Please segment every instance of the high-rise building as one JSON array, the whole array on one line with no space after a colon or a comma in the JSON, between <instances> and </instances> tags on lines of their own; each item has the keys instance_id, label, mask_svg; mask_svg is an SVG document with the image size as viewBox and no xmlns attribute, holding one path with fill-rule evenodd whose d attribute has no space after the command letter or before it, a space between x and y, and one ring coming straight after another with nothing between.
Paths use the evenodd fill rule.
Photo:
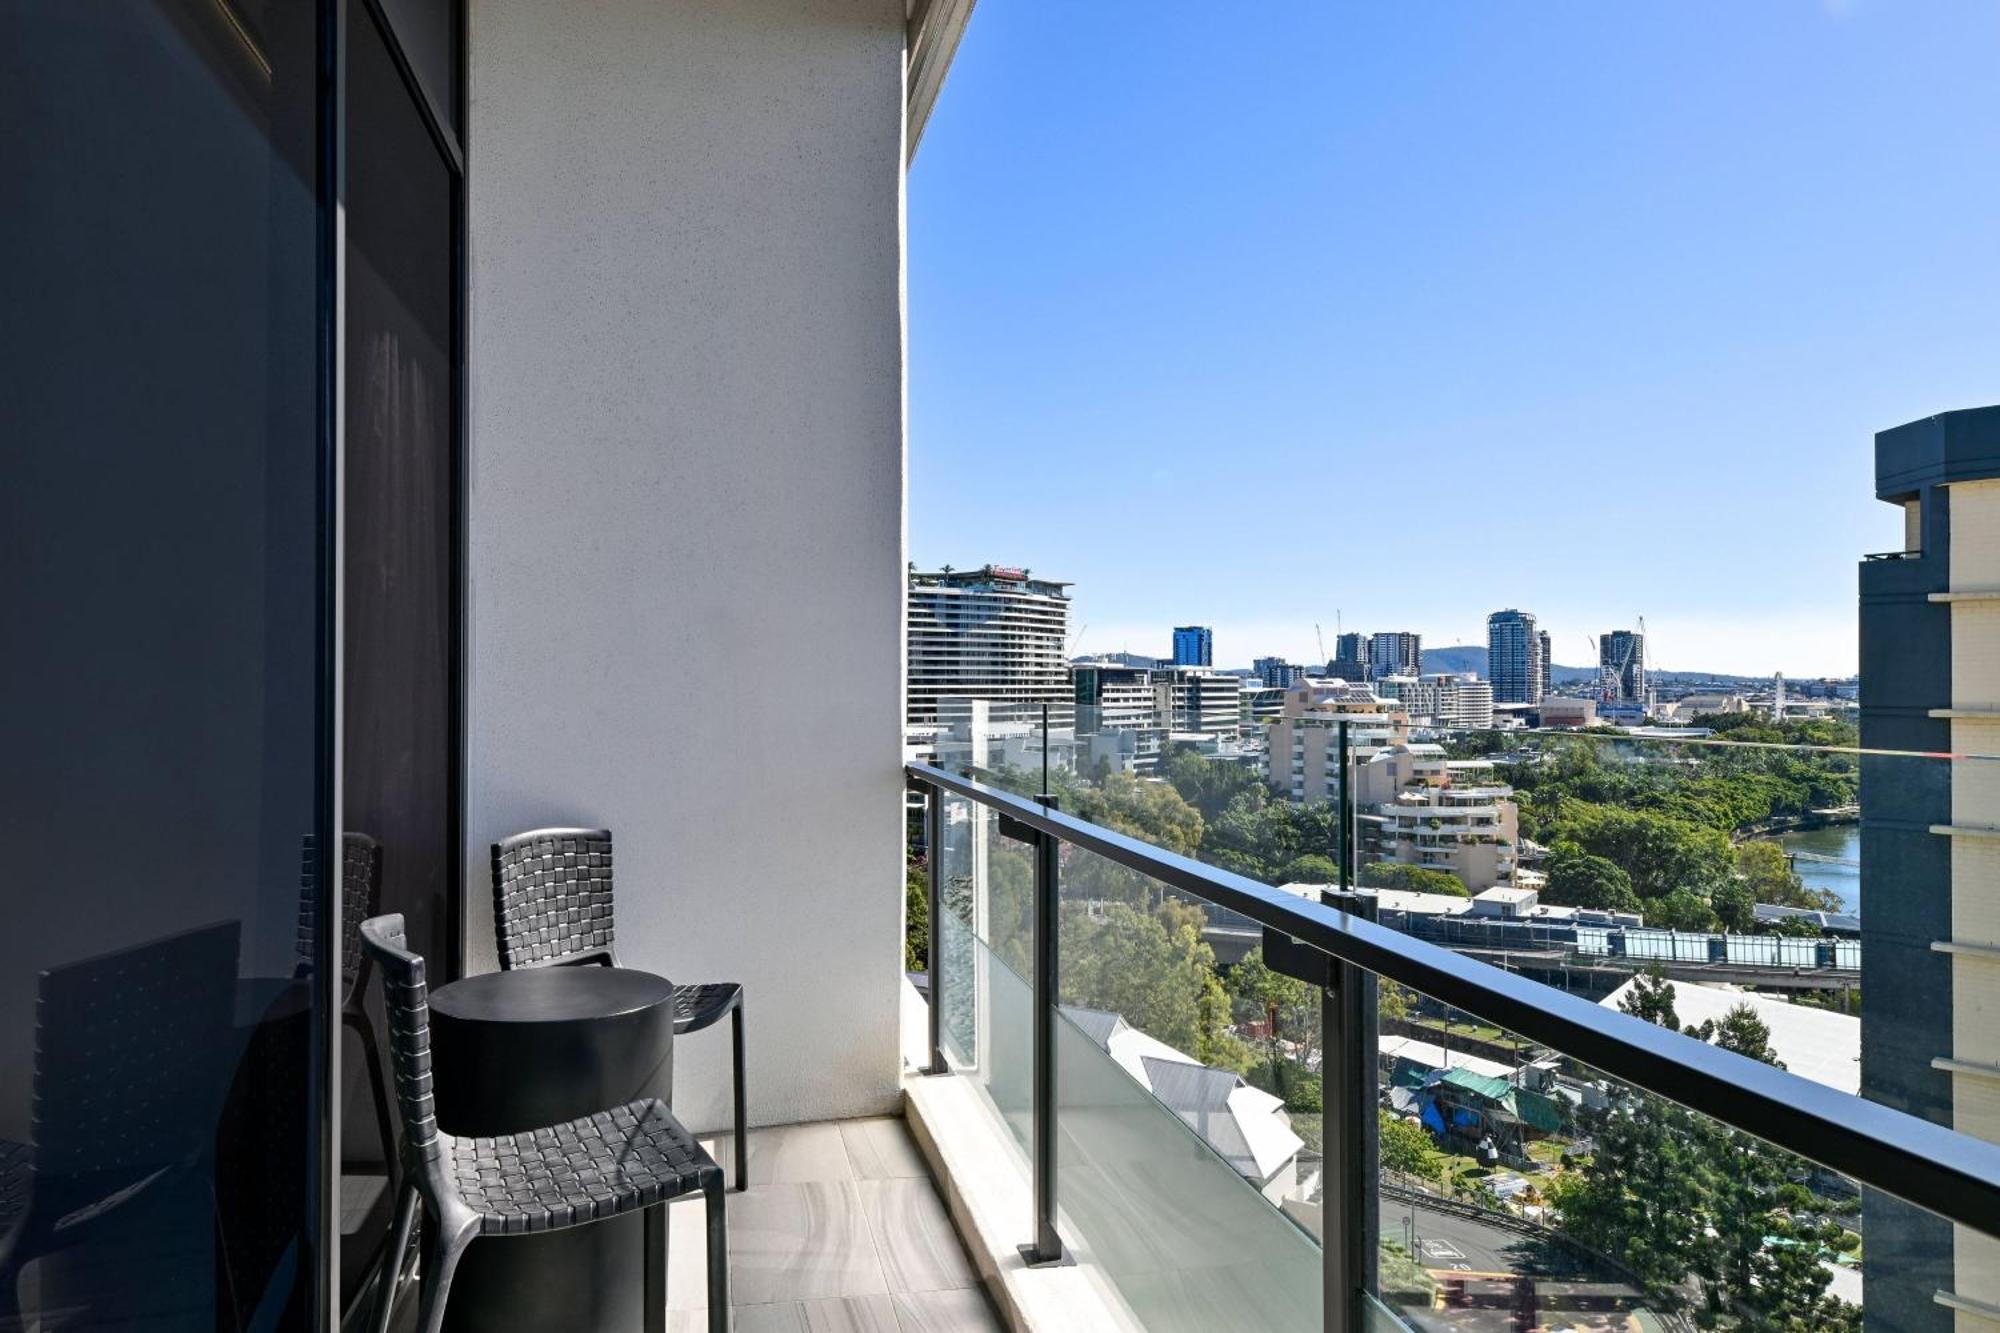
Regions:
<instances>
[{"instance_id":1,"label":"high-rise building","mask_svg":"<svg viewBox=\"0 0 2000 1333\"><path fill-rule=\"evenodd\" d=\"M1143 772L1155 767L1168 726L1158 711L1153 670L1106 661L1079 662L1072 667L1075 704L1075 728L1081 745L1092 755L1118 756L1118 767ZM1116 733L1131 733L1114 748L1090 738L1107 738Z\"/></svg>"},{"instance_id":2,"label":"high-rise building","mask_svg":"<svg viewBox=\"0 0 2000 1333\"><path fill-rule=\"evenodd\" d=\"M1069 583L1032 578L1027 570L989 565L973 570L910 571L908 587L908 662L907 721L912 724L936 723L940 698L957 697L988 700L993 721L1038 720L1042 704L1049 705L1052 725L1069 725L1073 718L1074 692L1064 652L1068 631Z\"/></svg>"},{"instance_id":3,"label":"high-rise building","mask_svg":"<svg viewBox=\"0 0 2000 1333\"><path fill-rule=\"evenodd\" d=\"M1553 691L1553 665L1551 636L1548 630L1537 630L1539 686L1536 702Z\"/></svg>"},{"instance_id":4,"label":"high-rise building","mask_svg":"<svg viewBox=\"0 0 2000 1333\"><path fill-rule=\"evenodd\" d=\"M1505 609L1488 616L1488 671L1495 703L1538 704L1548 687L1548 640L1546 634L1538 632L1535 615L1516 609Z\"/></svg>"},{"instance_id":5,"label":"high-rise building","mask_svg":"<svg viewBox=\"0 0 2000 1333\"><path fill-rule=\"evenodd\" d=\"M1379 678L1371 684L1377 693L1400 704L1413 721L1441 728L1460 730L1479 730L1493 726L1493 693L1491 684L1472 674L1433 673L1420 676L1395 676Z\"/></svg>"},{"instance_id":6,"label":"high-rise building","mask_svg":"<svg viewBox=\"0 0 2000 1333\"><path fill-rule=\"evenodd\" d=\"M1600 697L1604 702L1643 704L1646 698L1646 682L1643 635L1636 631L1616 630L1599 636L1599 681Z\"/></svg>"},{"instance_id":7,"label":"high-rise building","mask_svg":"<svg viewBox=\"0 0 2000 1333\"><path fill-rule=\"evenodd\" d=\"M1992 890L2000 859L2000 791L1982 764L1920 758L1891 752L2000 754L2000 604L1991 593L2000 580L2000 407L1950 412L1882 432L1875 437L1876 496L1904 510L1903 548L1859 565L1860 759L1860 874L1862 950L1861 1094L1983 1139L2000 1139L2000 919L2000 901ZM1863 1199L1869 1262L1863 1309L1868 1329L1946 1331L1985 1322L1961 1311L1994 1309L1992 1275L2000 1270L2000 1244L1872 1190Z\"/></svg>"},{"instance_id":8,"label":"high-rise building","mask_svg":"<svg viewBox=\"0 0 2000 1333\"><path fill-rule=\"evenodd\" d=\"M1416 676L1422 673L1420 633L1404 632L1377 632L1370 637L1368 658L1372 677L1389 675Z\"/></svg>"},{"instance_id":9,"label":"high-rise building","mask_svg":"<svg viewBox=\"0 0 2000 1333\"><path fill-rule=\"evenodd\" d=\"M1206 734L1233 741L1241 736L1243 679L1239 676L1188 667L1177 667L1155 673L1154 686L1157 711L1171 732Z\"/></svg>"},{"instance_id":10,"label":"high-rise building","mask_svg":"<svg viewBox=\"0 0 2000 1333\"><path fill-rule=\"evenodd\" d=\"M1213 666L1212 628L1205 626L1180 626L1173 630L1173 665L1179 667L1194 667L1207 668Z\"/></svg>"},{"instance_id":11,"label":"high-rise building","mask_svg":"<svg viewBox=\"0 0 2000 1333\"><path fill-rule=\"evenodd\" d=\"M1364 683L1370 678L1369 649L1369 636L1360 632L1344 632L1337 635L1335 656L1327 665L1327 675L1336 679Z\"/></svg>"},{"instance_id":12,"label":"high-rise building","mask_svg":"<svg viewBox=\"0 0 2000 1333\"><path fill-rule=\"evenodd\" d=\"M1305 667L1291 663L1282 657L1259 657L1253 661L1253 672L1263 686L1280 690L1287 689L1305 677Z\"/></svg>"},{"instance_id":13,"label":"high-rise building","mask_svg":"<svg viewBox=\"0 0 2000 1333\"><path fill-rule=\"evenodd\" d=\"M1296 801L1314 802L1338 799L1341 769L1338 732L1341 722L1348 724L1350 753L1358 758L1409 740L1409 718L1398 703L1379 697L1364 684L1335 679L1305 680L1286 692L1279 716L1270 728L1268 750L1270 786Z\"/></svg>"}]
</instances>

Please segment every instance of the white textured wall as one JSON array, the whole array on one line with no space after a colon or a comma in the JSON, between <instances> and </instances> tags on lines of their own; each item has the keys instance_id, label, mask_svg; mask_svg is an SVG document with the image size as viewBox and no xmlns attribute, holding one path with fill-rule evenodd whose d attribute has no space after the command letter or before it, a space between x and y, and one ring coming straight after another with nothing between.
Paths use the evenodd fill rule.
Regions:
<instances>
[{"instance_id":1,"label":"white textured wall","mask_svg":"<svg viewBox=\"0 0 2000 1333\"><path fill-rule=\"evenodd\" d=\"M765 1123L883 1111L895 1099L900 966L903 523L901 248L903 0L474 0L469 36L471 604L467 945L472 970L493 967L486 845L525 826L603 823L617 835L618 937L624 960L683 981L739 978L748 985L752 1120ZM727 1027L688 1038L677 1048L677 1106L691 1125L719 1126L727 1113Z\"/></svg>"}]
</instances>

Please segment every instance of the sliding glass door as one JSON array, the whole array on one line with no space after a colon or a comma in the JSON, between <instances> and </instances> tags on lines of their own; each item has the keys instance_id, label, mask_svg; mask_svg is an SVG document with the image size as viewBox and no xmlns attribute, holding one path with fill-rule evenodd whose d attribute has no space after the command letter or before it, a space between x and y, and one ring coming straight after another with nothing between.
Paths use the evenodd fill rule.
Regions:
<instances>
[{"instance_id":1,"label":"sliding glass door","mask_svg":"<svg viewBox=\"0 0 2000 1333\"><path fill-rule=\"evenodd\" d=\"M310 876L332 831L328 576L330 436L326 430L319 34L312 5L236 0L140 0L83 4L9 0L0 9L0 343L0 600L6 624L0 673L0 1327L192 1329L309 1327L326 1250L317 1192L325 1021L312 925L326 905Z\"/></svg>"},{"instance_id":2,"label":"sliding glass door","mask_svg":"<svg viewBox=\"0 0 2000 1333\"><path fill-rule=\"evenodd\" d=\"M346 17L345 362L343 710L343 819L350 846L360 838L373 866L381 911L402 913L413 948L426 955L439 982L451 975L456 943L456 531L458 456L455 148L420 71L424 61L404 60L386 18L399 18L417 38L410 50L430 51L449 6L405 0L382 13L360 0L349 0ZM342 1059L342 1208L344 1292L360 1292L389 1225L390 1203L378 1090L393 1084L357 1028L365 1022L384 1039L378 991L358 997L361 1017L347 1020Z\"/></svg>"},{"instance_id":3,"label":"sliding glass door","mask_svg":"<svg viewBox=\"0 0 2000 1333\"><path fill-rule=\"evenodd\" d=\"M461 403L459 7L449 0L0 0L0 458L0 700L0 1328L297 1329L331 1328L365 1288L386 1224L385 1172L394 1145L377 1112L379 1000L358 990L342 922L346 902L404 913L440 980L457 968Z\"/></svg>"}]
</instances>

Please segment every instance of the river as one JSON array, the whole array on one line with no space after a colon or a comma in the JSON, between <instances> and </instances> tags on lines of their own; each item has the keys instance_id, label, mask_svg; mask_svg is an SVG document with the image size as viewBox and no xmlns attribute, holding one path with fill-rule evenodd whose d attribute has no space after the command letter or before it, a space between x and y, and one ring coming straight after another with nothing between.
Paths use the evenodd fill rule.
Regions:
<instances>
[{"instance_id":1,"label":"river","mask_svg":"<svg viewBox=\"0 0 2000 1333\"><path fill-rule=\"evenodd\" d=\"M1809 889L1830 890L1841 898L1847 911L1858 914L1860 910L1860 884L1859 880L1860 830L1858 825L1849 824L1789 832L1775 838L1789 853L1804 852L1841 859L1841 863L1799 859L1794 862L1794 870Z\"/></svg>"}]
</instances>

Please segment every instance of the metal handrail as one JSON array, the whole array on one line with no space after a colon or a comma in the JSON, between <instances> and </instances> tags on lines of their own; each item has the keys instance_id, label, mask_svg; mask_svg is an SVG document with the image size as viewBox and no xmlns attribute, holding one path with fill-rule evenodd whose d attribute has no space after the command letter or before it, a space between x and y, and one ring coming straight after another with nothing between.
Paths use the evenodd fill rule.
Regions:
<instances>
[{"instance_id":1,"label":"metal handrail","mask_svg":"<svg viewBox=\"0 0 2000 1333\"><path fill-rule=\"evenodd\" d=\"M2000 1147L1560 991L1366 920L1162 849L929 764L906 765L909 780L972 800L1028 827L1243 915L1330 956L1477 1016L1616 1078L1663 1097L1885 1193L1992 1236L2000 1236Z\"/></svg>"}]
</instances>

